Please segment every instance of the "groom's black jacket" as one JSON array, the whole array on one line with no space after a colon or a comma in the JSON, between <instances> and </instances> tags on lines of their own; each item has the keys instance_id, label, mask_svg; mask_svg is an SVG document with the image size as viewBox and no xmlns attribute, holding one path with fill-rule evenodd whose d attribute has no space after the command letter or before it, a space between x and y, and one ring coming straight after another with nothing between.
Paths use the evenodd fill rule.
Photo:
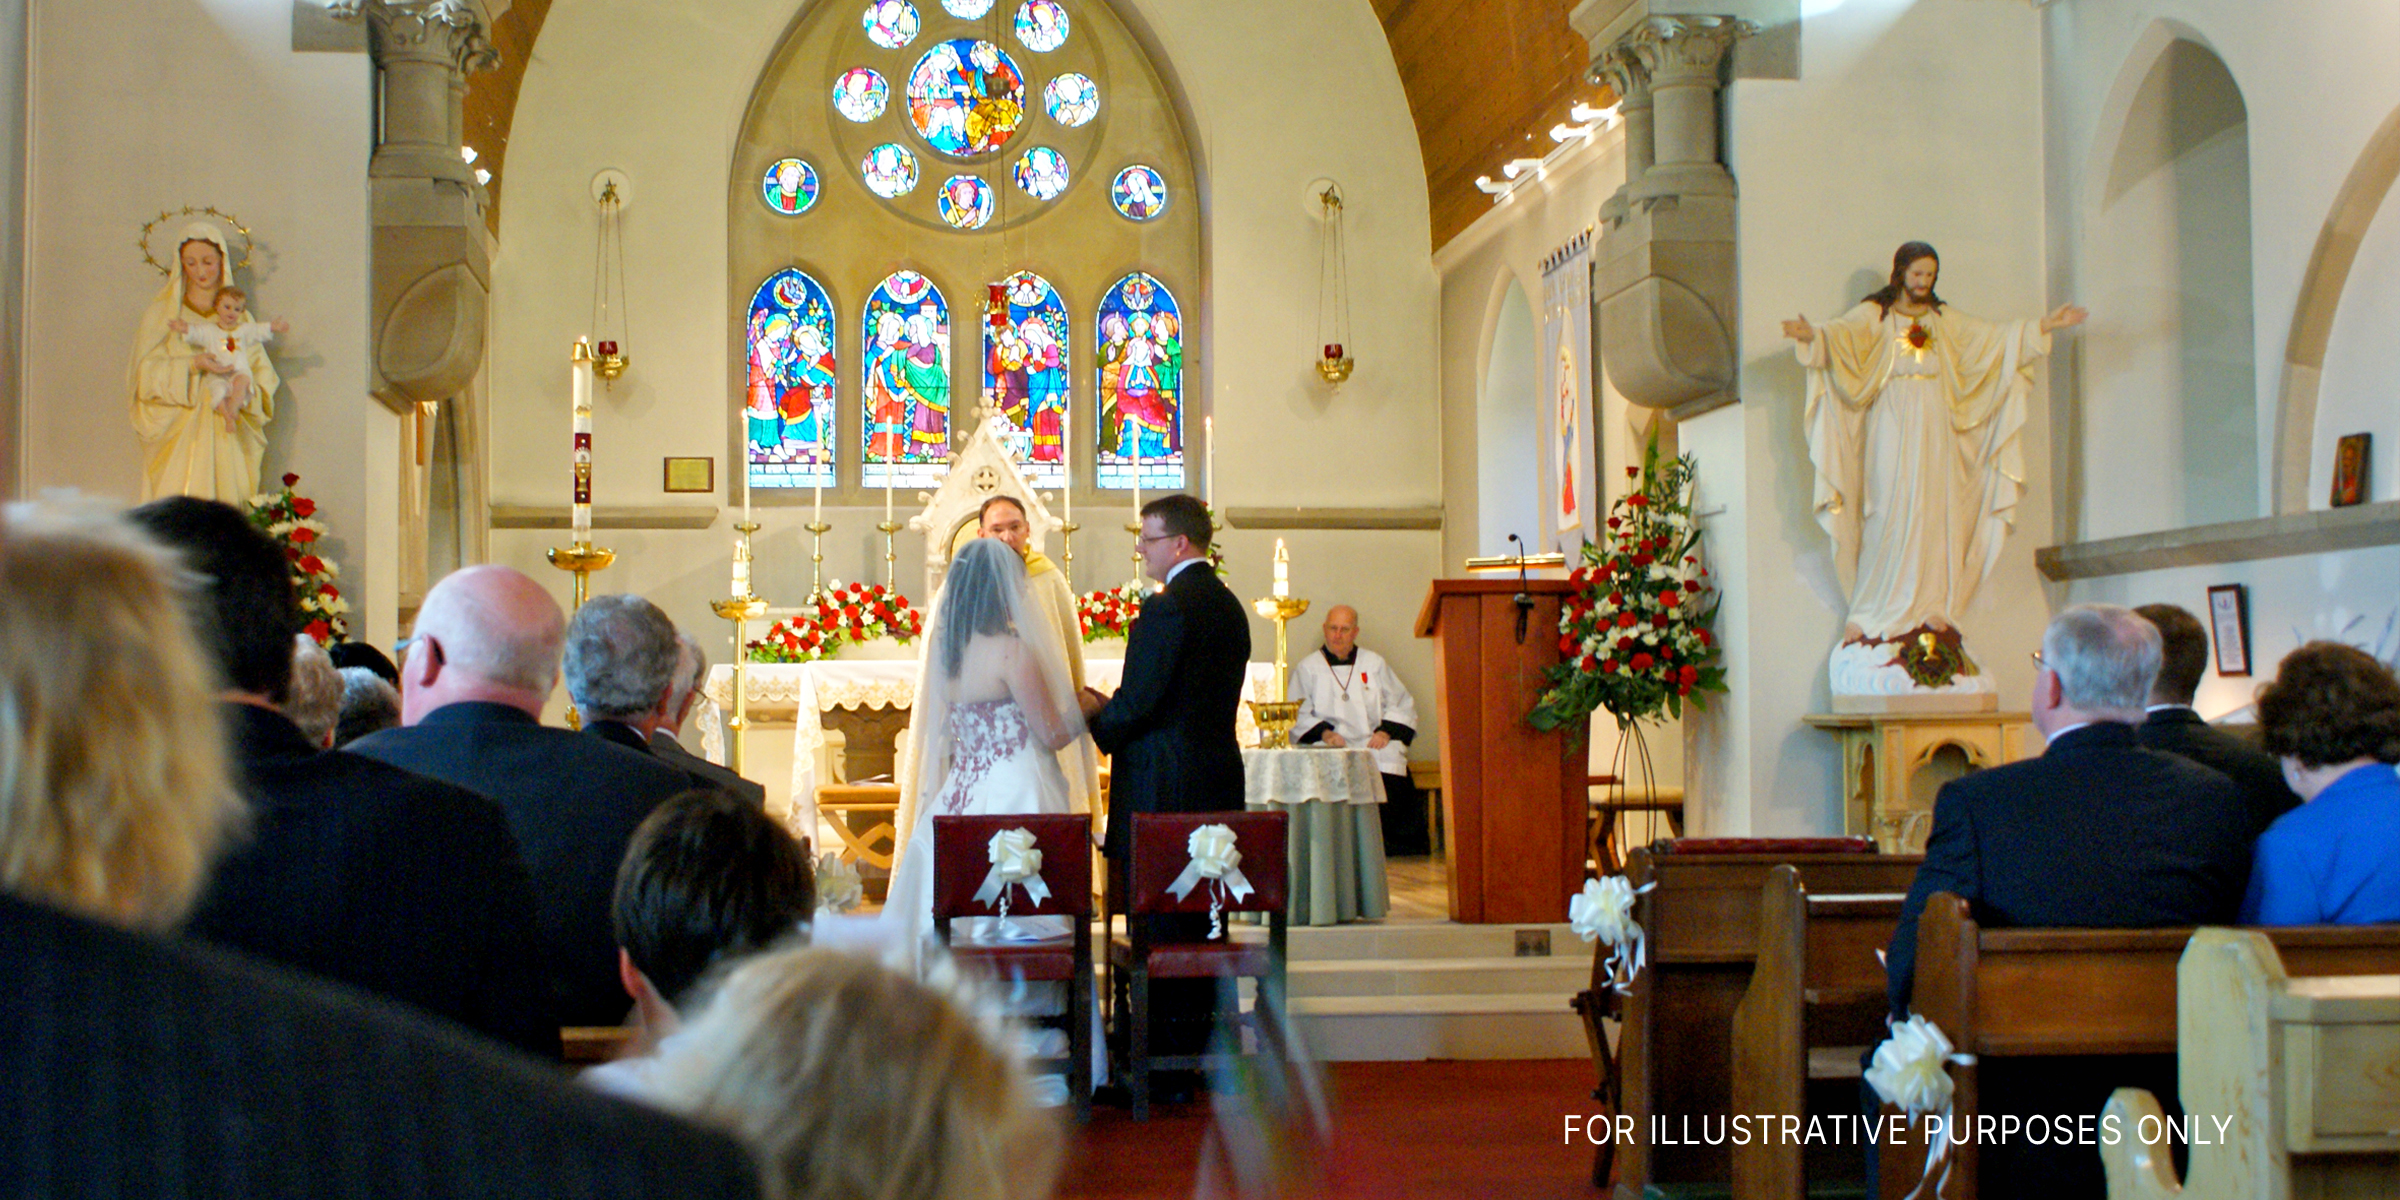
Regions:
<instances>
[{"instance_id":1,"label":"groom's black jacket","mask_svg":"<svg viewBox=\"0 0 2400 1200\"><path fill-rule=\"evenodd\" d=\"M1244 805L1245 779L1234 727L1251 647L1247 611L1204 560L1177 573L1170 583L1145 603L1130 633L1125 673L1119 691L1088 722L1096 746L1112 756L1110 815L1105 852L1122 860L1129 852L1132 813L1240 810Z\"/></svg>"}]
</instances>

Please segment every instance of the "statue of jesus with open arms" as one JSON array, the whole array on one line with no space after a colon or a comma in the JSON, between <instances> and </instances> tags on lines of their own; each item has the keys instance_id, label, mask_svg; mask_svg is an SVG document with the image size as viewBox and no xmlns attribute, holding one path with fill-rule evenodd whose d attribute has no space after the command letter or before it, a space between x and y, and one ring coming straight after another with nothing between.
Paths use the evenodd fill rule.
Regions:
<instances>
[{"instance_id":1,"label":"statue of jesus with open arms","mask_svg":"<svg viewBox=\"0 0 2400 1200\"><path fill-rule=\"evenodd\" d=\"M2049 353L2051 331L2080 325L2088 314L2070 303L2041 318L1992 322L1957 313L1934 292L1940 263L1932 246L1913 241L1898 248L1888 285L1836 320L1820 325L1801 317L1781 323L1807 373L1806 419L1816 517L1833 541L1837 565L1850 594L1844 634L1829 663L1835 697L1991 693L1989 677L1974 672L1958 640L1954 623L1997 561L2025 485L2020 439L2036 362Z\"/></svg>"}]
</instances>

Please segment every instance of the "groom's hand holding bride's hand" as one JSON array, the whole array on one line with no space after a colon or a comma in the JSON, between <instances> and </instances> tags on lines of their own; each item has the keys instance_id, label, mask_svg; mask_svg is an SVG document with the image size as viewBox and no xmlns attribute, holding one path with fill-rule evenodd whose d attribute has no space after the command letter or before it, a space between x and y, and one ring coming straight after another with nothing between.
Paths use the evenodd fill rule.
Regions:
<instances>
[{"instance_id":1,"label":"groom's hand holding bride's hand","mask_svg":"<svg viewBox=\"0 0 2400 1200\"><path fill-rule=\"evenodd\" d=\"M1107 704L1107 698L1093 688L1087 686L1081 689L1077 698L1081 712L1087 720Z\"/></svg>"}]
</instances>

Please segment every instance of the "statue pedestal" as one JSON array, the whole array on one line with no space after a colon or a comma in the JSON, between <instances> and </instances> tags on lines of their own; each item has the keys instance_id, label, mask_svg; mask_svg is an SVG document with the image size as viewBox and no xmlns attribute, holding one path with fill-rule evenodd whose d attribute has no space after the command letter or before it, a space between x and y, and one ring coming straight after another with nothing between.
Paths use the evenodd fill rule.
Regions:
<instances>
[{"instance_id":1,"label":"statue pedestal","mask_svg":"<svg viewBox=\"0 0 2400 1200\"><path fill-rule=\"evenodd\" d=\"M1835 733L1841 742L1844 834L1872 836L1883 853L1921 853L1931 829L1933 801L1941 783L1970 771L2038 755L2044 746L2027 713L2020 712L1810 713L1804 723Z\"/></svg>"}]
</instances>

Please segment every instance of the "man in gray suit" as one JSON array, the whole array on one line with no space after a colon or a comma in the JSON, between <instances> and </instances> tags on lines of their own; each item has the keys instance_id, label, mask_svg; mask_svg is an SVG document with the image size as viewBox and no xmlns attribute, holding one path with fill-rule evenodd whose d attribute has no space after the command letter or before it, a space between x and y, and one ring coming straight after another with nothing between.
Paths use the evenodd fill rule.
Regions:
<instances>
[{"instance_id":1,"label":"man in gray suit","mask_svg":"<svg viewBox=\"0 0 2400 1200\"><path fill-rule=\"evenodd\" d=\"M701 698L710 663L703 648L688 634L678 633L679 663L673 689L648 729L649 746L658 757L694 776L706 786L717 787L763 808L765 802L765 787L686 749L675 732L683 727Z\"/></svg>"}]
</instances>

